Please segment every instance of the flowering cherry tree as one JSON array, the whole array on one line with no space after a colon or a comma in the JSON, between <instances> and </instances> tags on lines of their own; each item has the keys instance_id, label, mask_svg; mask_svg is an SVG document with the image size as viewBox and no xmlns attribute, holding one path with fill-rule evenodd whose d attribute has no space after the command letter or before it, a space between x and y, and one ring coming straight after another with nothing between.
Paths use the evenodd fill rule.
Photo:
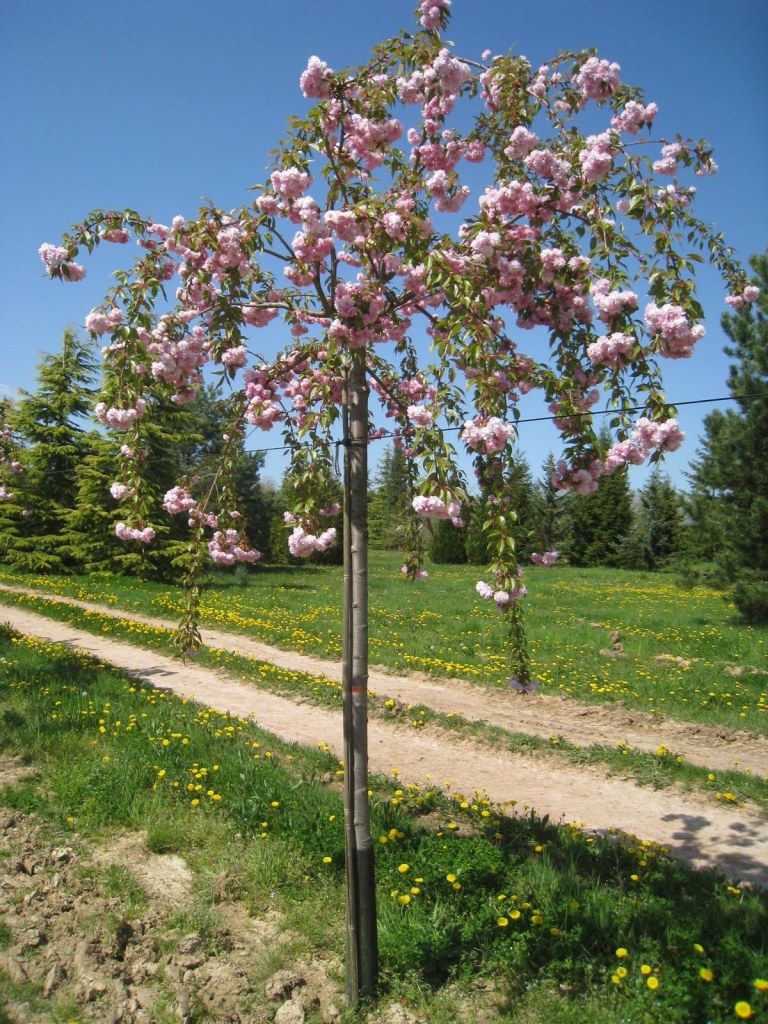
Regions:
<instances>
[{"instance_id":1,"label":"flowering cherry tree","mask_svg":"<svg viewBox=\"0 0 768 1024\"><path fill-rule=\"evenodd\" d=\"M290 552L305 557L333 543L333 472L342 448L347 481L345 589L345 720L364 737L367 666L365 521L366 447L373 438L391 434L406 456L412 490L413 520L404 576L422 579L422 521L445 518L463 526L470 488L461 471L463 452L472 458L492 561L476 588L479 598L494 602L510 631L510 671L524 687L531 683L520 604L526 590L515 550L515 511L506 470L516 440L520 398L533 390L544 394L564 447L553 478L558 487L588 494L611 472L678 448L683 437L662 389L661 363L689 357L704 333L692 274L705 255L720 268L734 303L752 301L743 273L722 241L694 217L692 178L717 170L707 143L654 137L656 105L622 80L619 66L590 52L560 53L536 68L523 56L486 51L479 60L460 57L444 39L451 0L423 0L415 12L420 28L379 45L365 65L338 72L313 55L299 81L310 108L292 121L271 173L251 204L228 213L208 204L193 218L175 217L168 226L130 211L94 211L56 246L40 247L49 276L75 282L85 275L77 255L104 243L137 242L141 254L85 322L92 334L105 338L103 396L96 412L106 427L123 433L122 468L113 492L127 504L119 535L134 545L152 542L154 510L144 496L142 430L152 392L189 403L210 367L230 394L221 467L206 494L194 496L187 480L166 494L165 511L187 516L197 551L188 575L189 607L182 633L185 648L198 643L196 570L206 553L221 565L258 559L242 530L228 470L245 431L280 430L291 455ZM350 776L348 811L364 848L351 873L373 871L367 825L365 745ZM605 451L592 425L597 403L612 409L613 442ZM352 984L351 996L372 991L375 982L375 955ZM553 564L555 551L535 555L538 565ZM372 393L382 412L368 411Z\"/></svg>"}]
</instances>

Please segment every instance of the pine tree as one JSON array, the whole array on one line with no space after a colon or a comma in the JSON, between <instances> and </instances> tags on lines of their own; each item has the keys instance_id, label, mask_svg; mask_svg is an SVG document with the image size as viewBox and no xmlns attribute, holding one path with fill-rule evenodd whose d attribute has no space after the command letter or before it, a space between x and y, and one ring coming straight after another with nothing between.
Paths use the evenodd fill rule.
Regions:
<instances>
[{"instance_id":1,"label":"pine tree","mask_svg":"<svg viewBox=\"0 0 768 1024\"><path fill-rule=\"evenodd\" d=\"M516 548L520 560L526 560L538 545L539 500L528 461L520 454L508 462L504 470L505 476L509 483L515 520L514 533ZM467 513L468 525L464 545L469 564L486 565L493 559L483 525L487 518L487 504L483 499L475 498Z\"/></svg>"},{"instance_id":2,"label":"pine tree","mask_svg":"<svg viewBox=\"0 0 768 1024\"><path fill-rule=\"evenodd\" d=\"M566 553L571 564L578 566L618 566L624 564L623 544L633 525L632 498L625 467L601 479L597 490L587 495L569 494L566 500L567 536ZM604 432L600 439L604 449L611 442Z\"/></svg>"},{"instance_id":3,"label":"pine tree","mask_svg":"<svg viewBox=\"0 0 768 1024\"><path fill-rule=\"evenodd\" d=\"M466 540L465 530L457 527L451 522L447 520L439 520L433 526L432 538L429 547L429 557L434 564L463 564L467 563Z\"/></svg>"},{"instance_id":4,"label":"pine tree","mask_svg":"<svg viewBox=\"0 0 768 1024\"><path fill-rule=\"evenodd\" d=\"M61 351L56 354L44 354L38 365L35 392L23 391L10 412L10 423L22 446L23 474L20 478L16 501L3 511L0 521L0 557L9 567L21 572L67 573L77 569L77 559L72 550L66 531L67 518L75 506L81 465L93 448L94 434L88 427L87 419L92 403L97 370L92 343L77 337L72 328L65 330Z\"/></svg>"},{"instance_id":5,"label":"pine tree","mask_svg":"<svg viewBox=\"0 0 768 1024\"><path fill-rule=\"evenodd\" d=\"M737 407L714 411L704 420L704 435L688 475L692 489L689 511L699 530L705 530L708 541L718 544L714 554L719 567L729 581L737 581L733 599L751 621L768 621L768 320L768 252L751 258L755 284L760 287L759 297L753 305L722 316L722 326L732 345L725 347L725 353L732 359L727 384Z\"/></svg>"},{"instance_id":6,"label":"pine tree","mask_svg":"<svg viewBox=\"0 0 768 1024\"><path fill-rule=\"evenodd\" d=\"M369 499L369 534L372 547L387 550L398 550L404 547L409 523L413 514L410 505L410 481L407 464L401 448L393 445L386 449L379 464Z\"/></svg>"},{"instance_id":7,"label":"pine tree","mask_svg":"<svg viewBox=\"0 0 768 1024\"><path fill-rule=\"evenodd\" d=\"M486 566L490 561L487 536L483 528L486 518L486 501L479 497L473 497L468 513L468 526L465 539L465 547L466 559L469 564Z\"/></svg>"},{"instance_id":8,"label":"pine tree","mask_svg":"<svg viewBox=\"0 0 768 1024\"><path fill-rule=\"evenodd\" d=\"M520 454L511 463L508 470L514 496L517 521L515 532L518 556L523 561L527 561L537 546L537 501L536 490L529 464L524 455Z\"/></svg>"},{"instance_id":9,"label":"pine tree","mask_svg":"<svg viewBox=\"0 0 768 1024\"><path fill-rule=\"evenodd\" d=\"M684 521L681 498L668 477L658 467L654 467L648 480L639 493L640 511L637 517L645 540L647 567L653 569L666 567L683 552L686 542L687 532Z\"/></svg>"},{"instance_id":10,"label":"pine tree","mask_svg":"<svg viewBox=\"0 0 768 1024\"><path fill-rule=\"evenodd\" d=\"M535 485L534 498L534 508L535 520L534 533L536 540L535 548L539 551L563 549L565 536L564 514L566 510L565 495L556 488L552 482L552 476L556 468L555 456L550 452L542 465L542 476Z\"/></svg>"}]
</instances>

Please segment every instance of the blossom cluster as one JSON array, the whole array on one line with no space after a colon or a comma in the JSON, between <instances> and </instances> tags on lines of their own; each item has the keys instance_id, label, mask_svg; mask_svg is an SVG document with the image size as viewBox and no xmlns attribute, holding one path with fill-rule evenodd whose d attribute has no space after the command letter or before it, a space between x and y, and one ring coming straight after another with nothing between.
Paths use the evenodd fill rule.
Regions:
<instances>
[{"instance_id":1,"label":"blossom cluster","mask_svg":"<svg viewBox=\"0 0 768 1024\"><path fill-rule=\"evenodd\" d=\"M739 294L726 297L725 301L732 308L738 309L750 305L756 301L760 293L760 288L755 285L747 285Z\"/></svg>"},{"instance_id":2,"label":"blossom cluster","mask_svg":"<svg viewBox=\"0 0 768 1024\"><path fill-rule=\"evenodd\" d=\"M645 310L645 319L650 333L656 340L661 354L674 359L691 357L695 344L706 334L703 325L692 325L681 307L671 303L667 303L660 307L654 303L649 303Z\"/></svg>"},{"instance_id":3,"label":"blossom cluster","mask_svg":"<svg viewBox=\"0 0 768 1024\"><path fill-rule=\"evenodd\" d=\"M165 493L162 505L163 509L170 514L188 513L197 507L197 502L191 495L187 489L181 486L175 486Z\"/></svg>"},{"instance_id":4,"label":"blossom cluster","mask_svg":"<svg viewBox=\"0 0 768 1024\"><path fill-rule=\"evenodd\" d=\"M86 271L83 266L74 262L69 257L66 249L47 243L43 243L38 250L40 256L50 277L58 277L64 280L75 282L83 279L86 275Z\"/></svg>"},{"instance_id":5,"label":"blossom cluster","mask_svg":"<svg viewBox=\"0 0 768 1024\"><path fill-rule=\"evenodd\" d=\"M210 557L216 564L228 566L245 563L252 563L261 557L260 552L256 549L244 547L240 533L234 529L216 530L207 546Z\"/></svg>"},{"instance_id":6,"label":"blossom cluster","mask_svg":"<svg viewBox=\"0 0 768 1024\"><path fill-rule=\"evenodd\" d=\"M543 567L550 567L555 564L559 556L559 552L553 549L542 553L534 552L531 555L531 559L532 563Z\"/></svg>"},{"instance_id":7,"label":"blossom cluster","mask_svg":"<svg viewBox=\"0 0 768 1024\"><path fill-rule=\"evenodd\" d=\"M337 534L335 528L329 528L318 535L310 534L301 526L296 526L289 537L288 542L289 551L295 557L306 558L315 553L321 553L327 551L335 542Z\"/></svg>"},{"instance_id":8,"label":"blossom cluster","mask_svg":"<svg viewBox=\"0 0 768 1024\"><path fill-rule=\"evenodd\" d=\"M105 425L117 430L124 431L129 430L146 412L147 404L144 399L138 397L133 406L124 408L109 407L103 402L98 403L94 411L98 420Z\"/></svg>"},{"instance_id":9,"label":"blossom cluster","mask_svg":"<svg viewBox=\"0 0 768 1024\"><path fill-rule=\"evenodd\" d=\"M504 611L527 594L527 589L522 582L519 569L517 575L505 581L497 580L496 588L483 581L478 581L475 588L479 596L486 601L493 601L499 611Z\"/></svg>"},{"instance_id":10,"label":"blossom cluster","mask_svg":"<svg viewBox=\"0 0 768 1024\"><path fill-rule=\"evenodd\" d=\"M116 536L123 541L137 541L143 544L149 544L156 536L155 530L151 527L137 528L139 527L132 527L121 521L116 524L114 531Z\"/></svg>"},{"instance_id":11,"label":"blossom cluster","mask_svg":"<svg viewBox=\"0 0 768 1024\"><path fill-rule=\"evenodd\" d=\"M630 437L610 448L605 457L602 470L603 475L609 475L617 469L629 464L637 465L642 464L653 450L672 452L679 448L685 436L674 418L659 422L644 417L639 419Z\"/></svg>"},{"instance_id":12,"label":"blossom cluster","mask_svg":"<svg viewBox=\"0 0 768 1024\"><path fill-rule=\"evenodd\" d=\"M442 519L449 520L458 527L464 526L464 522L461 518L461 507L459 503L454 501L446 502L437 496L417 495L412 501L412 507L416 514L426 519Z\"/></svg>"},{"instance_id":13,"label":"blossom cluster","mask_svg":"<svg viewBox=\"0 0 768 1024\"><path fill-rule=\"evenodd\" d=\"M106 312L102 312L96 309L92 310L85 318L85 328L97 335L102 335L113 330L125 321L123 311L118 308L114 307Z\"/></svg>"}]
</instances>

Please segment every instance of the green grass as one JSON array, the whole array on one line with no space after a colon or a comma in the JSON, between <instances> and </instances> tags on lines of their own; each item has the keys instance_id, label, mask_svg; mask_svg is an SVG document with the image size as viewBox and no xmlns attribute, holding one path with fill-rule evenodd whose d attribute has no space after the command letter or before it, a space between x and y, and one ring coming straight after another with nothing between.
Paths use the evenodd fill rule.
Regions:
<instances>
[{"instance_id":1,"label":"green grass","mask_svg":"<svg viewBox=\"0 0 768 1024\"><path fill-rule=\"evenodd\" d=\"M589 703L622 702L627 707L768 734L768 676L747 671L768 668L765 645L768 629L744 625L719 592L699 587L682 590L670 576L598 569L557 568L527 571L526 619L535 673L546 692L561 693ZM432 566L429 580L411 585L402 579L398 555L374 551L370 562L370 663L502 686L509 674L508 641L495 610L477 598L473 583L484 574L477 567ZM203 595L203 623L209 627L242 633L279 647L340 659L341 643L341 570L337 567L304 566L296 568L258 568L243 588L225 573L212 575ZM0 582L17 583L130 611L175 619L181 611L181 594L177 588L110 577L94 578L15 577L0 573ZM618 629L627 657L614 660L600 654ZM734 666L747 668L743 675L728 675Z\"/></svg>"},{"instance_id":2,"label":"green grass","mask_svg":"<svg viewBox=\"0 0 768 1024\"><path fill-rule=\"evenodd\" d=\"M372 819L376 845L382 978L386 994L422 1011L429 1024L456 1019L458 1005L492 1006L495 1021L521 1024L546 1019L558 1024L699 1023L732 1019L736 1000L750 1000L758 1022L768 1007L753 983L768 963L768 898L730 885L714 874L690 871L658 849L621 836L612 841L536 818L507 818L485 801L420 789L404 779L372 779ZM125 829L147 828L153 848L180 851L196 874L196 901L178 912L198 930L210 932L215 897L210 879L226 870L233 891L255 912L275 904L307 949L341 954L343 931L343 816L338 785L321 781L341 770L327 751L285 745L247 722L183 702L162 691L143 686L67 648L0 631L0 753L25 756L38 773L23 784L0 791L0 803L34 811L57 828L94 839ZM103 883L115 890L125 883L119 870L112 869ZM138 908L145 896L134 884L125 895ZM660 985L650 990L640 968L646 963ZM698 977L702 966L714 972L711 984Z\"/></svg>"},{"instance_id":3,"label":"green grass","mask_svg":"<svg viewBox=\"0 0 768 1024\"><path fill-rule=\"evenodd\" d=\"M693 766L662 746L657 752L636 751L626 745L609 747L596 744L581 748L558 736L544 739L481 722L470 722L458 715L439 713L423 705L407 706L380 693L369 697L369 713L395 723L417 728L430 724L502 749L581 764L599 765L608 771L633 777L639 784L661 788L676 784L710 794L715 799L737 803L749 800L768 811L768 779L735 770L712 773L706 767ZM254 658L217 648L203 647L198 656L198 664L226 670L239 679L291 698L301 695L302 699L322 706L340 707L341 685L330 678L281 668ZM126 618L79 608L60 600L29 594L5 595L0 591L0 601L14 602L60 621L65 621L91 632L178 656L171 631Z\"/></svg>"}]
</instances>

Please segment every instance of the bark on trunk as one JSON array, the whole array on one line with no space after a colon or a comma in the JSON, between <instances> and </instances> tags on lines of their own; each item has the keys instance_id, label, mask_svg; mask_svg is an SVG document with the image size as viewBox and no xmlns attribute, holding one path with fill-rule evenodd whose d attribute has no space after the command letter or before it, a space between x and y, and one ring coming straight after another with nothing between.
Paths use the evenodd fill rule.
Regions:
<instances>
[{"instance_id":1,"label":"bark on trunk","mask_svg":"<svg viewBox=\"0 0 768 1024\"><path fill-rule=\"evenodd\" d=\"M366 381L364 349L351 352L344 415L344 565L343 694L345 782L344 790L347 881L347 949L346 996L351 1005L375 995L378 975L378 959L373 844L371 839L368 788L367 691L368 668L367 481L368 390Z\"/></svg>"}]
</instances>

